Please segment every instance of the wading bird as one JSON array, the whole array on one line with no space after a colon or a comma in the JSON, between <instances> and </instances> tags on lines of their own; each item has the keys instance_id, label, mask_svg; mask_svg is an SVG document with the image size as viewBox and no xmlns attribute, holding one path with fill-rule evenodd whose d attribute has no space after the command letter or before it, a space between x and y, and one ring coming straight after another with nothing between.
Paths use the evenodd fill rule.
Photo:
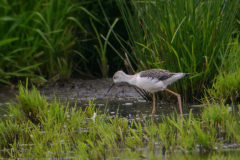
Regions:
<instances>
[{"instance_id":1,"label":"wading bird","mask_svg":"<svg viewBox=\"0 0 240 160\"><path fill-rule=\"evenodd\" d=\"M130 75L126 74L122 71L117 71L113 76L113 83L107 92L108 93L115 83L126 82L132 85L136 86L149 92L153 92L153 101L152 120L155 114L155 92L162 91L164 90L176 96L177 96L179 106L180 114L181 116L182 114L181 96L178 94L170 90L166 89L168 85L186 76L194 74L195 73L173 73L166 70L160 69L149 69L151 70L142 71L134 75Z\"/></svg>"}]
</instances>

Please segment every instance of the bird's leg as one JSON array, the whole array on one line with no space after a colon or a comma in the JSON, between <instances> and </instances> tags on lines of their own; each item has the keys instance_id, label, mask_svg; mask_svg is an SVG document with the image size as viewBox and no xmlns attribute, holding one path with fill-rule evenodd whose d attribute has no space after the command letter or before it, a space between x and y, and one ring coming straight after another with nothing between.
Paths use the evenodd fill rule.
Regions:
<instances>
[{"instance_id":1,"label":"bird's leg","mask_svg":"<svg viewBox=\"0 0 240 160\"><path fill-rule=\"evenodd\" d=\"M153 104L152 117L151 116L152 120L154 119L155 111L155 93L153 93Z\"/></svg>"},{"instance_id":2,"label":"bird's leg","mask_svg":"<svg viewBox=\"0 0 240 160\"><path fill-rule=\"evenodd\" d=\"M180 95L172 91L165 88L163 89L168 92L173 94L173 95L177 96L179 105L180 115L182 115L182 110L181 97Z\"/></svg>"}]
</instances>

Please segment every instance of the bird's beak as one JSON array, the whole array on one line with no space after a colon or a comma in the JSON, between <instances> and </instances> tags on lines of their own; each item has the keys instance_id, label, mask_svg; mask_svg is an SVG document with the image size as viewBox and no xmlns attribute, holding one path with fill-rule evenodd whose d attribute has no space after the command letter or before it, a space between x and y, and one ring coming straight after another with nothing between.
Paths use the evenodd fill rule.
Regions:
<instances>
[{"instance_id":1,"label":"bird's beak","mask_svg":"<svg viewBox=\"0 0 240 160\"><path fill-rule=\"evenodd\" d=\"M115 83L113 83L107 92L108 93L112 87L113 87Z\"/></svg>"}]
</instances>

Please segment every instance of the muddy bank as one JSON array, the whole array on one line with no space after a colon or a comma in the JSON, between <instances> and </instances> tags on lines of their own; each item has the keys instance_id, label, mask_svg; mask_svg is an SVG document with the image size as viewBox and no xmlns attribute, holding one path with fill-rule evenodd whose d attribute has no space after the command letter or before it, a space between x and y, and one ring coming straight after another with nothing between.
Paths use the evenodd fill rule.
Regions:
<instances>
[{"instance_id":1,"label":"muddy bank","mask_svg":"<svg viewBox=\"0 0 240 160\"><path fill-rule=\"evenodd\" d=\"M98 99L120 100L124 100L125 98L130 99L142 99L142 97L137 93L133 87L125 83L113 85L115 86L107 93L108 90L112 83L112 78L107 78L109 79L105 79L87 80L89 81L83 80L76 80L76 79L65 82L57 82L55 85L48 88L44 88L39 91L43 92L50 98L54 96L53 93L55 92L58 97L62 99L89 100Z\"/></svg>"},{"instance_id":2,"label":"muddy bank","mask_svg":"<svg viewBox=\"0 0 240 160\"><path fill-rule=\"evenodd\" d=\"M48 99L50 99L54 98L54 93L58 99L69 101L68 100L72 101L75 100L80 101L104 99L108 99L109 101L114 100L129 100L133 99L135 100L144 101L144 100L134 88L126 83L118 84L114 85L114 87L107 93L108 90L112 83L112 78L108 78L106 79L86 80L72 79L68 81L59 81L51 85L40 87L38 88L40 92L45 94ZM18 94L18 88L16 87L13 89L10 88L5 86L1 86L0 91L0 103L7 103L11 101L15 101L16 100L16 96L14 95Z\"/></svg>"}]
</instances>

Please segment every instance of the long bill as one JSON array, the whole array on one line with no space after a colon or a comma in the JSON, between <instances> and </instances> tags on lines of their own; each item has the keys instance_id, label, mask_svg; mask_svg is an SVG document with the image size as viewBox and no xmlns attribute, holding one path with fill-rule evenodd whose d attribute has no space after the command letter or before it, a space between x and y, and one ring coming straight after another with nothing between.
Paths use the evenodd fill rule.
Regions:
<instances>
[{"instance_id":1,"label":"long bill","mask_svg":"<svg viewBox=\"0 0 240 160\"><path fill-rule=\"evenodd\" d=\"M107 92L107 94L110 90L115 84L116 83L113 83Z\"/></svg>"}]
</instances>

